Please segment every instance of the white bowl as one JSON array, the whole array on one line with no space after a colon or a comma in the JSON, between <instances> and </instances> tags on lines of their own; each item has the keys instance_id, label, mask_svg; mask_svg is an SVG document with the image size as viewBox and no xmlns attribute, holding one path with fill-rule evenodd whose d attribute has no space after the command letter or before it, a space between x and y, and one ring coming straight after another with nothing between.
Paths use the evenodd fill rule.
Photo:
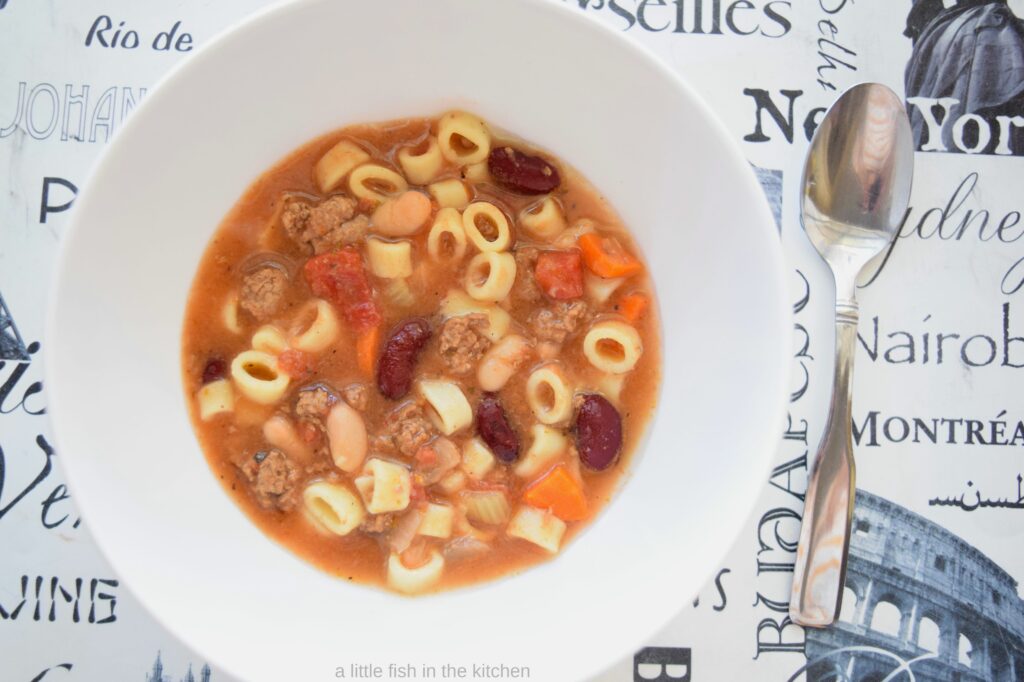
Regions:
<instances>
[{"instance_id":1,"label":"white bowl","mask_svg":"<svg viewBox=\"0 0 1024 682\"><path fill-rule=\"evenodd\" d=\"M51 309L47 363L54 428L70 485L94 538L134 594L172 632L228 672L248 681L334 679L334 669L354 663L528 665L533 681L584 679L629 654L689 601L731 545L764 482L783 416L790 321L784 297L782 252L764 197L743 156L703 102L668 69L629 41L562 5L545 1L401 0L362 3L310 0L270 9L244 22L185 61L150 94L109 147L79 199L61 253ZM217 224L251 181L283 155L316 135L349 123L435 113L461 106L552 151L580 170L609 198L638 237L654 276L663 323L664 375L660 404L644 449L618 496L598 519L555 560L508 579L412 600L330 578L265 537L231 501L210 472L187 419L180 377L180 336L186 295L199 258Z\"/></svg>"}]
</instances>

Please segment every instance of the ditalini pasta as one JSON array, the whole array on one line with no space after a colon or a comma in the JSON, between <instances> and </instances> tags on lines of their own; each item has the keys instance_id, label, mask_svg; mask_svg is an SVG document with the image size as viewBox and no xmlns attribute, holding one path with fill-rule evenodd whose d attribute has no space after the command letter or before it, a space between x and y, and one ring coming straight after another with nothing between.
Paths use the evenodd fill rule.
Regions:
<instances>
[{"instance_id":1,"label":"ditalini pasta","mask_svg":"<svg viewBox=\"0 0 1024 682\"><path fill-rule=\"evenodd\" d=\"M427 241L428 253L431 259L439 263L455 263L460 262L465 254L467 246L467 239L462 223L462 215L454 208L446 207L438 211L430 230Z\"/></svg>"},{"instance_id":2,"label":"ditalini pasta","mask_svg":"<svg viewBox=\"0 0 1024 682\"><path fill-rule=\"evenodd\" d=\"M483 120L464 112L449 112L442 116L437 124L439 145L442 155L450 162L461 165L467 165L479 163L488 159L491 149L491 139L489 130Z\"/></svg>"},{"instance_id":3,"label":"ditalini pasta","mask_svg":"<svg viewBox=\"0 0 1024 682\"><path fill-rule=\"evenodd\" d=\"M567 380L564 371L556 364L547 364L536 368L529 376L526 386L526 393L527 401L536 418L543 424L551 425L567 422L571 416L572 408L572 390Z\"/></svg>"},{"instance_id":4,"label":"ditalini pasta","mask_svg":"<svg viewBox=\"0 0 1024 682\"><path fill-rule=\"evenodd\" d=\"M370 160L370 156L367 152L351 141L342 139L317 161L314 167L314 175L317 187L322 192L329 192L333 190L341 183L345 176L358 166Z\"/></svg>"},{"instance_id":5,"label":"ditalini pasta","mask_svg":"<svg viewBox=\"0 0 1024 682\"><path fill-rule=\"evenodd\" d=\"M378 164L369 163L358 167L351 171L349 178L349 189L354 197L375 202L382 202L393 196L403 192L408 188L408 184L404 177L393 170Z\"/></svg>"},{"instance_id":6,"label":"ditalini pasta","mask_svg":"<svg viewBox=\"0 0 1024 682\"><path fill-rule=\"evenodd\" d=\"M519 217L519 222L527 232L536 237L544 239L550 239L562 233L566 228L566 222L561 208L552 197L547 197L540 202L521 210Z\"/></svg>"},{"instance_id":7,"label":"ditalini pasta","mask_svg":"<svg viewBox=\"0 0 1024 682\"><path fill-rule=\"evenodd\" d=\"M494 252L505 251L511 243L511 233L508 220L502 211L492 203L484 202L474 202L464 209L462 216L464 232L471 243L479 250L483 252Z\"/></svg>"},{"instance_id":8,"label":"ditalini pasta","mask_svg":"<svg viewBox=\"0 0 1024 682\"><path fill-rule=\"evenodd\" d=\"M277 403L284 395L290 383L290 377L280 369L277 357L264 351L248 350L238 354L231 363L231 377L241 394L255 403L266 405Z\"/></svg>"},{"instance_id":9,"label":"ditalini pasta","mask_svg":"<svg viewBox=\"0 0 1024 682\"><path fill-rule=\"evenodd\" d=\"M451 178L446 180L436 182L429 185L428 190L439 206L443 208L447 208L464 209L469 203L471 198L469 189L461 179Z\"/></svg>"},{"instance_id":10,"label":"ditalini pasta","mask_svg":"<svg viewBox=\"0 0 1024 682\"><path fill-rule=\"evenodd\" d=\"M341 324L333 307L327 302L321 299L309 299L300 310L298 318L294 325L289 345L296 350L309 353L320 353L328 349L337 341L341 333Z\"/></svg>"},{"instance_id":11,"label":"ditalini pasta","mask_svg":"<svg viewBox=\"0 0 1024 682\"><path fill-rule=\"evenodd\" d=\"M454 110L435 118L352 126L310 142L264 174L227 215L202 258L186 310L183 338L183 374L193 421L208 461L227 491L262 529L281 543L342 580L380 585L406 596L450 588L521 570L559 553L613 496L655 404L660 368L657 310L647 270L628 231L593 187L558 159L490 126L472 113Z\"/></svg>"},{"instance_id":12,"label":"ditalini pasta","mask_svg":"<svg viewBox=\"0 0 1024 682\"><path fill-rule=\"evenodd\" d=\"M396 154L403 173L410 183L420 185L425 185L435 178L441 170L444 162L439 145L435 137L431 136L419 145L401 148Z\"/></svg>"},{"instance_id":13,"label":"ditalini pasta","mask_svg":"<svg viewBox=\"0 0 1024 682\"><path fill-rule=\"evenodd\" d=\"M412 244L407 241L390 242L375 238L371 238L366 241L367 254L371 271L375 276L386 279L403 278L410 276L413 272L412 261Z\"/></svg>"},{"instance_id":14,"label":"ditalini pasta","mask_svg":"<svg viewBox=\"0 0 1024 682\"><path fill-rule=\"evenodd\" d=\"M357 496L344 485L323 481L311 483L303 492L303 502L307 513L313 520L316 525L336 535L345 536L357 528L365 517L365 511Z\"/></svg>"},{"instance_id":15,"label":"ditalini pasta","mask_svg":"<svg viewBox=\"0 0 1024 682\"><path fill-rule=\"evenodd\" d=\"M473 420L472 408L458 384L452 381L430 380L421 380L419 384L419 391L423 398L430 407L430 415L432 420L441 433L445 435L450 435L470 425Z\"/></svg>"},{"instance_id":16,"label":"ditalini pasta","mask_svg":"<svg viewBox=\"0 0 1024 682\"><path fill-rule=\"evenodd\" d=\"M618 374L630 371L635 367L643 352L643 346L638 331L632 326L621 321L610 320L597 323L586 334L583 341L583 353L595 368L604 372Z\"/></svg>"},{"instance_id":17,"label":"ditalini pasta","mask_svg":"<svg viewBox=\"0 0 1024 682\"><path fill-rule=\"evenodd\" d=\"M516 278L517 266L514 257L508 253L486 252L475 255L469 262L466 270L465 287L468 294L473 298L479 301L495 303L504 299L509 295Z\"/></svg>"}]
</instances>

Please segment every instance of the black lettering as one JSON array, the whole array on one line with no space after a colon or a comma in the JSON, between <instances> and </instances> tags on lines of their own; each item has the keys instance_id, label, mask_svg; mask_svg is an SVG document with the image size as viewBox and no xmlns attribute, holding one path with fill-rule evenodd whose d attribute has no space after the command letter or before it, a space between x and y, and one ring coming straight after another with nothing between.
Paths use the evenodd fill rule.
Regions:
<instances>
[{"instance_id":1,"label":"black lettering","mask_svg":"<svg viewBox=\"0 0 1024 682\"><path fill-rule=\"evenodd\" d=\"M758 624L756 633L757 652L754 657L755 661L763 653L787 652L803 655L805 644L803 637L803 629L793 623L787 614L780 623L770 618L765 618ZM788 628L793 628L801 639L790 641L785 641L784 634ZM773 632L775 641L770 642L762 640L762 634L766 631Z\"/></svg>"},{"instance_id":2,"label":"black lettering","mask_svg":"<svg viewBox=\"0 0 1024 682\"><path fill-rule=\"evenodd\" d=\"M34 479L8 503L0 508L0 520L30 492L34 489L48 476L52 469L52 459L55 453L53 449L42 435L37 435L36 442L45 457L42 466ZM3 491L6 468L6 461L2 447L0 447L0 500L3 500Z\"/></svg>"},{"instance_id":3,"label":"black lettering","mask_svg":"<svg viewBox=\"0 0 1024 682\"><path fill-rule=\"evenodd\" d=\"M176 21L169 31L163 31L157 34L154 39L151 46L155 51L170 51L177 32L181 24L181 21Z\"/></svg>"},{"instance_id":4,"label":"black lettering","mask_svg":"<svg viewBox=\"0 0 1024 682\"><path fill-rule=\"evenodd\" d=\"M762 35L769 38L780 38L789 33L792 28L792 24L789 19L784 16L774 9L774 5L780 5L792 8L792 3L788 1L776 0L765 5L763 9L765 16L780 26L781 31L778 35L774 35L762 30Z\"/></svg>"},{"instance_id":5,"label":"black lettering","mask_svg":"<svg viewBox=\"0 0 1024 682\"><path fill-rule=\"evenodd\" d=\"M755 596L755 602L751 605L756 608L759 604L763 604L771 610L780 613L788 613L789 607L789 601L774 600L766 597L759 592Z\"/></svg>"},{"instance_id":6,"label":"black lettering","mask_svg":"<svg viewBox=\"0 0 1024 682\"><path fill-rule=\"evenodd\" d=\"M964 363L972 367L978 367L985 366L992 363L995 359L997 354L997 346L995 340L985 335L980 334L968 338L961 348L961 358ZM989 354L987 359L977 362L973 361L968 354L968 348L973 341L980 339L989 344Z\"/></svg>"},{"instance_id":7,"label":"black lettering","mask_svg":"<svg viewBox=\"0 0 1024 682\"><path fill-rule=\"evenodd\" d=\"M640 26L646 30L653 32L661 32L668 28L672 22L667 22L659 28L652 25L647 21L646 13L649 3L659 7L664 7L666 4L666 0L641 0L636 11L636 19Z\"/></svg>"},{"instance_id":8,"label":"black lettering","mask_svg":"<svg viewBox=\"0 0 1024 682\"><path fill-rule=\"evenodd\" d=\"M879 331L879 317L875 315L872 319L873 341L872 345L869 346L862 335L858 331L858 339L872 361L877 361L879 353L878 343Z\"/></svg>"},{"instance_id":9,"label":"black lettering","mask_svg":"<svg viewBox=\"0 0 1024 682\"><path fill-rule=\"evenodd\" d=\"M778 507L765 512L758 523L757 537L760 548L757 555L776 548L791 553L796 553L800 530L801 514L787 507ZM780 524L787 519L795 521L795 538L791 541L785 539L781 534ZM764 527L769 524L773 524L772 529L776 546L774 548L763 539L762 534Z\"/></svg>"},{"instance_id":10,"label":"black lettering","mask_svg":"<svg viewBox=\"0 0 1024 682\"><path fill-rule=\"evenodd\" d=\"M1024 367L1024 359L1019 363L1015 363L1010 360L1011 352L1011 346L1014 344L1024 344L1024 337L1010 336L1010 302L1005 302L1002 306L1003 357L1001 365L1016 368Z\"/></svg>"},{"instance_id":11,"label":"black lettering","mask_svg":"<svg viewBox=\"0 0 1024 682\"><path fill-rule=\"evenodd\" d=\"M68 180L57 177L44 177L41 196L39 219L39 223L47 223L47 216L51 213L58 213L66 211L71 208L78 190L76 186ZM74 194L64 204L50 204L50 185L57 185L69 190Z\"/></svg>"},{"instance_id":12,"label":"black lettering","mask_svg":"<svg viewBox=\"0 0 1024 682\"><path fill-rule=\"evenodd\" d=\"M808 423L806 419L799 419L803 426L798 430L794 429L792 414L787 414L787 427L783 437L786 440L792 440L799 441L806 445L808 436Z\"/></svg>"},{"instance_id":13,"label":"black lettering","mask_svg":"<svg viewBox=\"0 0 1024 682\"><path fill-rule=\"evenodd\" d=\"M191 35L188 33L184 33L175 41L175 50L181 52L187 52L192 50L192 44L193 40Z\"/></svg>"},{"instance_id":14,"label":"black lettering","mask_svg":"<svg viewBox=\"0 0 1024 682\"><path fill-rule=\"evenodd\" d=\"M637 22L630 12L619 4L617 0L609 0L609 8L612 12L626 20L627 24L624 30L629 30Z\"/></svg>"},{"instance_id":15,"label":"black lettering","mask_svg":"<svg viewBox=\"0 0 1024 682\"><path fill-rule=\"evenodd\" d=\"M123 48L130 49L134 49L138 47L140 43L139 37L137 32L133 30L129 30L125 35L121 45Z\"/></svg>"},{"instance_id":16,"label":"black lettering","mask_svg":"<svg viewBox=\"0 0 1024 682\"><path fill-rule=\"evenodd\" d=\"M856 56L855 52L843 46L831 39L819 38L817 42L819 48L818 55L823 58L824 63L817 67L818 80L816 81L826 90L836 90L836 86L832 82L825 79L822 71L835 71L838 66L842 66L852 71L857 71L856 66L837 57L833 57L824 50L829 46L834 47L851 56Z\"/></svg>"},{"instance_id":17,"label":"black lettering","mask_svg":"<svg viewBox=\"0 0 1024 682\"><path fill-rule=\"evenodd\" d=\"M90 598L91 604L88 619L89 623L103 624L115 622L116 618L115 612L117 600L115 595L108 593L98 591L99 586L111 587L116 588L120 583L116 580L94 579L90 581ZM106 616L97 620L96 610L97 602L109 602L109 610Z\"/></svg>"},{"instance_id":18,"label":"black lettering","mask_svg":"<svg viewBox=\"0 0 1024 682\"><path fill-rule=\"evenodd\" d=\"M864 422L858 427L854 419L852 422L852 433L855 444L860 445L865 431L868 433L868 439L867 446L878 446L877 433L877 420L879 415L879 411L870 411L865 417Z\"/></svg>"},{"instance_id":19,"label":"black lettering","mask_svg":"<svg viewBox=\"0 0 1024 682\"><path fill-rule=\"evenodd\" d=\"M996 235L999 240L1004 243L1012 243L1020 239L1024 234L1024 230L1020 231L1017 235L1011 238L1007 238L1004 233L1010 228L1017 226L1020 222L1021 214L1017 211L1011 211L1002 218L996 230Z\"/></svg>"},{"instance_id":20,"label":"black lettering","mask_svg":"<svg viewBox=\"0 0 1024 682\"><path fill-rule=\"evenodd\" d=\"M915 348L914 337L907 332L899 331L888 334L887 338L892 339L899 337L905 338L907 342L900 344L896 344L887 349L884 356L886 361L893 364L912 363L915 361ZM906 354L902 357L898 357L894 351L905 350Z\"/></svg>"},{"instance_id":21,"label":"black lettering","mask_svg":"<svg viewBox=\"0 0 1024 682\"><path fill-rule=\"evenodd\" d=\"M788 142L792 143L794 134L794 107L795 99L803 94L803 90L779 90L780 94L788 99L788 114L784 115L772 99L768 90L745 88L743 94L750 97L754 100L756 108L755 112L756 122L754 131L743 138L747 142L766 142L772 139L764 133L762 116L765 111L776 124Z\"/></svg>"},{"instance_id":22,"label":"black lettering","mask_svg":"<svg viewBox=\"0 0 1024 682\"><path fill-rule=\"evenodd\" d=\"M956 435L956 426L963 423L963 419L958 419L940 418L940 424L948 425L946 444L954 444L957 442Z\"/></svg>"},{"instance_id":23,"label":"black lettering","mask_svg":"<svg viewBox=\"0 0 1024 682\"><path fill-rule=\"evenodd\" d=\"M1020 257L1008 270L1001 280L1000 291L1006 295L1010 295L1014 294L1024 286L1024 257Z\"/></svg>"},{"instance_id":24,"label":"black lettering","mask_svg":"<svg viewBox=\"0 0 1024 682\"><path fill-rule=\"evenodd\" d=\"M921 443L920 436L923 431L927 440L936 445L937 443L938 419L933 419L930 429L924 420L915 417L913 420L914 428L914 434L913 443Z\"/></svg>"},{"instance_id":25,"label":"black lettering","mask_svg":"<svg viewBox=\"0 0 1024 682\"><path fill-rule=\"evenodd\" d=\"M50 509L56 504L62 501L70 499L67 488L64 484L57 485L41 503L41 522L44 528L51 529L58 527L65 522L69 516L66 514L56 520L49 520Z\"/></svg>"},{"instance_id":26,"label":"black lettering","mask_svg":"<svg viewBox=\"0 0 1024 682\"><path fill-rule=\"evenodd\" d=\"M87 35L85 42L85 46L90 46L94 38L103 47L111 47L103 34L114 26L109 16L105 15L100 15L94 21Z\"/></svg>"},{"instance_id":27,"label":"black lettering","mask_svg":"<svg viewBox=\"0 0 1024 682\"><path fill-rule=\"evenodd\" d=\"M760 25L756 24L748 31L741 30L736 24L734 20L734 14L737 10L750 9L756 9L756 6L749 0L737 0L728 7L725 16L726 24L731 31L739 35L751 35L760 31Z\"/></svg>"},{"instance_id":28,"label":"black lettering","mask_svg":"<svg viewBox=\"0 0 1024 682\"><path fill-rule=\"evenodd\" d=\"M985 445L989 444L984 439L982 431L984 427L984 422L977 420L970 419L966 421L967 432L966 443L972 445L976 444Z\"/></svg>"},{"instance_id":29,"label":"black lettering","mask_svg":"<svg viewBox=\"0 0 1024 682\"><path fill-rule=\"evenodd\" d=\"M959 339L961 335L957 333L949 334L940 333L936 335L937 347L937 355L936 364L942 364L944 356L943 342L947 339Z\"/></svg>"},{"instance_id":30,"label":"black lettering","mask_svg":"<svg viewBox=\"0 0 1024 682\"><path fill-rule=\"evenodd\" d=\"M713 610L720 612L726 608L727 604L727 596L722 581L723 576L731 572L731 569L723 568L718 573L715 579L715 585L721 599L720 604L713 606Z\"/></svg>"},{"instance_id":31,"label":"black lettering","mask_svg":"<svg viewBox=\"0 0 1024 682\"><path fill-rule=\"evenodd\" d=\"M895 416L886 419L883 425L883 432L886 438L891 442L901 443L907 438L910 432L910 428L908 423L901 417ZM899 424L900 431L898 436L894 435L891 424Z\"/></svg>"},{"instance_id":32,"label":"black lettering","mask_svg":"<svg viewBox=\"0 0 1024 682\"><path fill-rule=\"evenodd\" d=\"M70 663L62 663L50 668L45 669L29 682L42 682L51 678L48 677L49 673L54 671L61 670L69 672L73 670L73 665ZM2 8L1 4L0 8Z\"/></svg>"},{"instance_id":33,"label":"black lettering","mask_svg":"<svg viewBox=\"0 0 1024 682\"><path fill-rule=\"evenodd\" d=\"M801 469L805 472L804 480L806 480L807 462L807 450L804 450L803 454L793 459L776 466L773 470L770 479L770 484L779 489L794 496L794 497L802 502L805 500L805 492L796 491L792 488L793 478L793 472ZM775 479L785 475L786 479L785 485L780 485Z\"/></svg>"}]
</instances>

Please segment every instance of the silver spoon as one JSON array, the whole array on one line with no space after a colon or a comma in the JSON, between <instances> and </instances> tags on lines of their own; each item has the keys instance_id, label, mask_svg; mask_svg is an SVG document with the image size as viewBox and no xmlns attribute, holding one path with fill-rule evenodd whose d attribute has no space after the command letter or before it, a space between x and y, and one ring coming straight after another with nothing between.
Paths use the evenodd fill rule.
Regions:
<instances>
[{"instance_id":1,"label":"silver spoon","mask_svg":"<svg viewBox=\"0 0 1024 682\"><path fill-rule=\"evenodd\" d=\"M859 314L855 294L857 277L862 268L890 243L907 209L912 183L914 155L910 125L901 100L885 85L866 83L847 90L828 111L811 142L803 176L802 221L805 232L833 272L836 286L836 355L833 392L827 424L810 474L789 610L791 620L802 625L820 627L835 623L840 611L854 501L855 471L851 431L851 380Z\"/></svg>"}]
</instances>

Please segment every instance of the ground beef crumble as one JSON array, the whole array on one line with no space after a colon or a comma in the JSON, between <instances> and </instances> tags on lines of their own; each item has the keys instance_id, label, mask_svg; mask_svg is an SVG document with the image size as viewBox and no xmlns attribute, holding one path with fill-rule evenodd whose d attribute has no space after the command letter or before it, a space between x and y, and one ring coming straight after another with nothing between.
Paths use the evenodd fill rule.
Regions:
<instances>
[{"instance_id":1,"label":"ground beef crumble","mask_svg":"<svg viewBox=\"0 0 1024 682\"><path fill-rule=\"evenodd\" d=\"M472 370L476 363L490 346L490 341L486 334L489 324L487 316L479 312L450 318L444 322L441 328L439 351L442 359L455 374L465 374Z\"/></svg>"},{"instance_id":2,"label":"ground beef crumble","mask_svg":"<svg viewBox=\"0 0 1024 682\"><path fill-rule=\"evenodd\" d=\"M268 319L279 311L288 285L288 275L281 269L274 266L266 265L246 274L243 278L241 290L239 296L239 306L258 320Z\"/></svg>"},{"instance_id":3,"label":"ground beef crumble","mask_svg":"<svg viewBox=\"0 0 1024 682\"><path fill-rule=\"evenodd\" d=\"M587 304L582 301L572 301L560 302L551 307L535 310L529 317L528 323L539 341L552 341L556 343L562 343L580 327L582 321L587 317L589 310Z\"/></svg>"},{"instance_id":4,"label":"ground beef crumble","mask_svg":"<svg viewBox=\"0 0 1024 682\"><path fill-rule=\"evenodd\" d=\"M393 411L386 417L384 426L386 433L376 439L375 444L379 447L398 450L401 454L412 457L420 447L428 442L438 434L421 406L413 402L408 402Z\"/></svg>"},{"instance_id":5,"label":"ground beef crumble","mask_svg":"<svg viewBox=\"0 0 1024 682\"><path fill-rule=\"evenodd\" d=\"M289 511L298 504L297 484L300 476L298 470L286 455L278 449L270 449L257 452L251 457L246 458L239 466L240 471L250 484L252 493L262 508L276 508L283 511Z\"/></svg>"},{"instance_id":6,"label":"ground beef crumble","mask_svg":"<svg viewBox=\"0 0 1024 682\"><path fill-rule=\"evenodd\" d=\"M352 198L340 195L331 197L316 205L311 205L299 200L288 201L282 212L281 220L286 232L290 238L311 253L319 254L334 250L343 246L360 242L364 239L369 228L369 219L364 215L356 215L360 203Z\"/></svg>"}]
</instances>

